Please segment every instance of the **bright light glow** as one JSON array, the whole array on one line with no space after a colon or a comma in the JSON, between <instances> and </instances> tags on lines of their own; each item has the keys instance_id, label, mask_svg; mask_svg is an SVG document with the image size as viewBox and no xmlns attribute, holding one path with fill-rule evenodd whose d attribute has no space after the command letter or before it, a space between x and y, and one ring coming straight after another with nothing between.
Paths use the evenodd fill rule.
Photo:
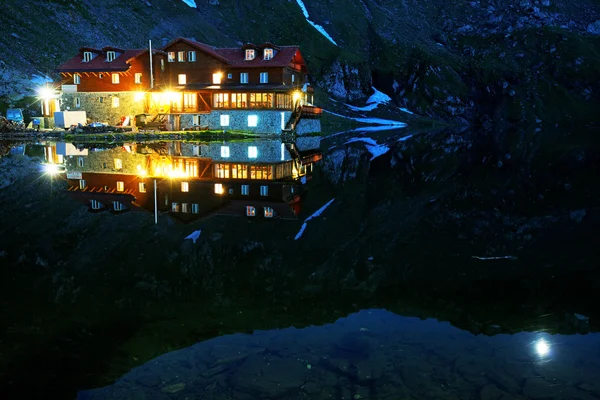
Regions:
<instances>
[{"instance_id":1,"label":"bright light glow","mask_svg":"<svg viewBox=\"0 0 600 400\"><path fill-rule=\"evenodd\" d=\"M535 350L538 356L543 357L547 356L549 354L550 350L550 344L544 339L540 339L535 342L534 347L535 345Z\"/></svg>"},{"instance_id":2,"label":"bright light glow","mask_svg":"<svg viewBox=\"0 0 600 400\"><path fill-rule=\"evenodd\" d=\"M140 170L139 173L140 176L145 176L147 175L147 171L145 170Z\"/></svg>"},{"instance_id":3,"label":"bright light glow","mask_svg":"<svg viewBox=\"0 0 600 400\"><path fill-rule=\"evenodd\" d=\"M213 84L220 84L222 79L223 74L220 72L218 72L213 74Z\"/></svg>"},{"instance_id":4,"label":"bright light glow","mask_svg":"<svg viewBox=\"0 0 600 400\"><path fill-rule=\"evenodd\" d=\"M57 164L45 164L44 167L45 172L50 175L55 175L59 173L59 169Z\"/></svg>"},{"instance_id":5,"label":"bright light glow","mask_svg":"<svg viewBox=\"0 0 600 400\"><path fill-rule=\"evenodd\" d=\"M134 95L134 101L138 102L143 100L144 98L144 93L142 92L136 92Z\"/></svg>"},{"instance_id":6,"label":"bright light glow","mask_svg":"<svg viewBox=\"0 0 600 400\"><path fill-rule=\"evenodd\" d=\"M169 101L174 101L178 99L178 97L179 97L177 92L165 92L164 95L166 100Z\"/></svg>"},{"instance_id":7,"label":"bright light glow","mask_svg":"<svg viewBox=\"0 0 600 400\"><path fill-rule=\"evenodd\" d=\"M223 185L219 183L216 183L214 186L214 192L217 194L223 194L224 192Z\"/></svg>"},{"instance_id":8,"label":"bright light glow","mask_svg":"<svg viewBox=\"0 0 600 400\"><path fill-rule=\"evenodd\" d=\"M258 151L256 146L249 146L248 149L248 157L251 158L257 158L258 154Z\"/></svg>"},{"instance_id":9,"label":"bright light glow","mask_svg":"<svg viewBox=\"0 0 600 400\"><path fill-rule=\"evenodd\" d=\"M295 91L294 93L293 91L293 98L294 102L298 101L301 97L302 95L299 91Z\"/></svg>"},{"instance_id":10,"label":"bright light glow","mask_svg":"<svg viewBox=\"0 0 600 400\"><path fill-rule=\"evenodd\" d=\"M48 87L42 87L38 89L37 94L38 92L38 97L42 99L50 99L55 97L55 93L54 93L53 89L52 89Z\"/></svg>"},{"instance_id":11,"label":"bright light glow","mask_svg":"<svg viewBox=\"0 0 600 400\"><path fill-rule=\"evenodd\" d=\"M256 115L249 115L248 118L248 126L251 127L256 127L258 122L258 116Z\"/></svg>"}]
</instances>

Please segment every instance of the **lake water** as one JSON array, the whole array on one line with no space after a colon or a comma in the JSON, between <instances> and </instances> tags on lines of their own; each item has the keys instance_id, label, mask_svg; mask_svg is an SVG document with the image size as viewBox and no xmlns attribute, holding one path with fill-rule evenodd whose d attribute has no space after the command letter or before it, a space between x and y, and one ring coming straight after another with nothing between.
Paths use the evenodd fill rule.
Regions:
<instances>
[{"instance_id":1,"label":"lake water","mask_svg":"<svg viewBox=\"0 0 600 400\"><path fill-rule=\"evenodd\" d=\"M600 189L591 183L600 168L598 136L588 130L477 132L399 130L342 132L321 138L190 141L178 140L128 142L115 139L91 143L45 141L1 143L0 176L0 263L1 267L0 398L168 399L600 399L600 340L598 333L600 274L597 267Z\"/></svg>"}]
</instances>

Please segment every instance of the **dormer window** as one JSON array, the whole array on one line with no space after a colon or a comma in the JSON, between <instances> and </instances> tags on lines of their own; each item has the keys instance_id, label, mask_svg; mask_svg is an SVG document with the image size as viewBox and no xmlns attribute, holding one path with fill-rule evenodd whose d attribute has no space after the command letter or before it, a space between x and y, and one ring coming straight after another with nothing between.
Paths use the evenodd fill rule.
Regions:
<instances>
[{"instance_id":1,"label":"dormer window","mask_svg":"<svg viewBox=\"0 0 600 400\"><path fill-rule=\"evenodd\" d=\"M112 62L116 57L116 52L114 51L108 51L106 54L107 62Z\"/></svg>"},{"instance_id":2,"label":"dormer window","mask_svg":"<svg viewBox=\"0 0 600 400\"><path fill-rule=\"evenodd\" d=\"M83 62L87 62L91 61L93 57L92 52L86 51L83 54Z\"/></svg>"},{"instance_id":3,"label":"dormer window","mask_svg":"<svg viewBox=\"0 0 600 400\"><path fill-rule=\"evenodd\" d=\"M245 60L253 60L255 57L255 50L253 49L248 49L246 50L245 51Z\"/></svg>"},{"instance_id":4,"label":"dormer window","mask_svg":"<svg viewBox=\"0 0 600 400\"><path fill-rule=\"evenodd\" d=\"M269 60L273 58L274 52L273 54L273 49L269 48L265 48L264 50L264 54L263 56L264 60Z\"/></svg>"}]
</instances>

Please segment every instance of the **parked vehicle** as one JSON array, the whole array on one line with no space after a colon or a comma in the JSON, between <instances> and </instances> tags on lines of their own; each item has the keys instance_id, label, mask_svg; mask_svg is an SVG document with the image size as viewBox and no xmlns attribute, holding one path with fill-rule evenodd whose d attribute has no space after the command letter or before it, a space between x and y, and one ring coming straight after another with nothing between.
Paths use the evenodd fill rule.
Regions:
<instances>
[{"instance_id":1,"label":"parked vehicle","mask_svg":"<svg viewBox=\"0 0 600 400\"><path fill-rule=\"evenodd\" d=\"M13 121L17 123L22 124L24 123L24 119L22 109L16 108L9 108L6 113L6 117L9 121Z\"/></svg>"}]
</instances>

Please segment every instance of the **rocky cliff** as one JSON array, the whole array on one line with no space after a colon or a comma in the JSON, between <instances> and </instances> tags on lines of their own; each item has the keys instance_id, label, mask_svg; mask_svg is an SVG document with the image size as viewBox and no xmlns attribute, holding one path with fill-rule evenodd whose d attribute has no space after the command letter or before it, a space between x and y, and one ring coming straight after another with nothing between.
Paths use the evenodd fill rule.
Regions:
<instances>
[{"instance_id":1,"label":"rocky cliff","mask_svg":"<svg viewBox=\"0 0 600 400\"><path fill-rule=\"evenodd\" d=\"M550 0L513 2L505 0L476 1L408 0L308 0L303 3L304 10L297 1L269 2L226 0L197 0L195 9L181 1L155 0L94 1L90 0L21 2L3 1L0 42L0 92L4 109L27 93L32 76L52 76L53 68L76 52L80 46L103 46L144 47L151 38L157 45L165 38L184 36L219 46L230 46L248 42L272 41L278 43L300 45L309 64L313 82L321 89L318 101L332 108L337 106L328 100L359 103L369 95L373 86L394 97L394 104L432 118L456 122L518 123L542 120L551 123L588 123L598 116L593 111L598 103L597 67L600 63L599 6L594 0L584 0L577 3Z\"/></svg>"}]
</instances>

